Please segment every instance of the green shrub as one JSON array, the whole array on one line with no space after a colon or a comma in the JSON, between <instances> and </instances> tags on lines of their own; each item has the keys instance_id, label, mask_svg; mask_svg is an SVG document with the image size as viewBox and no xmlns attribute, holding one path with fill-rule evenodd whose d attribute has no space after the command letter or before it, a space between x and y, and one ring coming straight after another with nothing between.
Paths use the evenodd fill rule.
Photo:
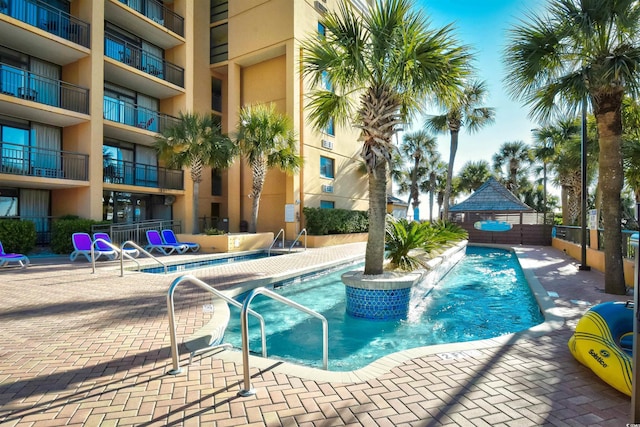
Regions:
<instances>
[{"instance_id":1,"label":"green shrub","mask_svg":"<svg viewBox=\"0 0 640 427\"><path fill-rule=\"evenodd\" d=\"M37 238L35 226L34 222L26 220L19 220L5 219L0 221L0 240L6 253L11 253L12 252L26 254L32 251L36 245Z\"/></svg>"},{"instance_id":2,"label":"green shrub","mask_svg":"<svg viewBox=\"0 0 640 427\"><path fill-rule=\"evenodd\" d=\"M366 211L354 211L342 209L330 209L312 208L304 207L303 211L305 218L305 226L309 234L318 236L322 235L335 234L361 233L368 231L368 215Z\"/></svg>"},{"instance_id":3,"label":"green shrub","mask_svg":"<svg viewBox=\"0 0 640 427\"><path fill-rule=\"evenodd\" d=\"M209 235L224 235L227 233L223 230L220 230L216 228L209 228L204 230L204 234Z\"/></svg>"},{"instance_id":4,"label":"green shrub","mask_svg":"<svg viewBox=\"0 0 640 427\"><path fill-rule=\"evenodd\" d=\"M111 224L107 221L98 221L87 219L83 219L73 215L68 215L55 220L54 219L52 226L51 251L57 254L68 254L74 251L72 240L72 234L76 232L83 232L91 235L91 229L93 225L102 224Z\"/></svg>"}]
</instances>

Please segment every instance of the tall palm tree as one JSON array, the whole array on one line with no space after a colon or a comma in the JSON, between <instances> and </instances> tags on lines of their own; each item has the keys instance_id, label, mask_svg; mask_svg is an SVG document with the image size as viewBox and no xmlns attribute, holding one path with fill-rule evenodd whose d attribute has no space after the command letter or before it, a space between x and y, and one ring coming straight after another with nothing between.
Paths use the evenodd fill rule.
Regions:
<instances>
[{"instance_id":1,"label":"tall palm tree","mask_svg":"<svg viewBox=\"0 0 640 427\"><path fill-rule=\"evenodd\" d=\"M437 144L436 139L423 130L415 131L404 135L402 143L399 150L406 156L413 159L413 165L411 170L410 195L414 212L414 220L420 220L419 209L420 202L419 197L420 193L419 182L426 171L424 161L435 152Z\"/></svg>"},{"instance_id":2,"label":"tall palm tree","mask_svg":"<svg viewBox=\"0 0 640 427\"><path fill-rule=\"evenodd\" d=\"M190 173L193 184L193 198L192 227L194 235L199 233L198 217L199 203L199 185L202 180L203 168L210 167L224 170L230 166L236 154L236 149L234 144L226 135L222 134L220 126L212 120L211 115L187 112L179 114L179 122L174 126L167 128L156 138L154 146L161 159L165 160L168 166L180 169L188 166Z\"/></svg>"},{"instance_id":3,"label":"tall palm tree","mask_svg":"<svg viewBox=\"0 0 640 427\"><path fill-rule=\"evenodd\" d=\"M486 83L481 81L474 81L464 85L460 96L455 98L448 97L438 99L441 106L446 113L428 117L425 123L426 128L435 132L450 134L450 151L447 178L444 201L443 218L448 219L449 203L451 197L454 163L458 147L459 135L461 129L465 127L469 133L473 133L485 126L494 122L495 116L495 108L481 106L487 94Z\"/></svg>"},{"instance_id":4,"label":"tall palm tree","mask_svg":"<svg viewBox=\"0 0 640 427\"><path fill-rule=\"evenodd\" d=\"M640 4L635 0L549 0L545 11L530 14L527 20L510 29L505 58L508 67L506 81L512 96L523 101L531 107L531 115L535 118L545 121L558 111L558 107L566 107L575 113L587 98L597 123L600 149L599 162L599 184L602 195L602 215L604 230L605 274L605 293L622 294L626 293L623 271L621 239L621 194L623 183L623 174L621 148L622 127L621 110L624 95L638 95L640 71Z\"/></svg>"},{"instance_id":5,"label":"tall palm tree","mask_svg":"<svg viewBox=\"0 0 640 427\"><path fill-rule=\"evenodd\" d=\"M503 171L503 167L506 166L506 178L503 180L507 189L517 196L519 195L519 187L518 183L522 175L528 173L528 167L531 163L529 147L522 141L514 141L512 142L506 142L501 145L498 152L493 155L493 167L496 174L500 175Z\"/></svg>"},{"instance_id":6,"label":"tall palm tree","mask_svg":"<svg viewBox=\"0 0 640 427\"><path fill-rule=\"evenodd\" d=\"M236 138L240 152L246 159L252 170L252 188L249 196L252 200L252 214L248 231L255 233L258 219L260 199L268 170L272 168L276 168L286 173L294 173L298 171L302 163L302 159L296 152L296 140L292 122L288 116L278 113L274 103L244 106L240 111Z\"/></svg>"},{"instance_id":7,"label":"tall palm tree","mask_svg":"<svg viewBox=\"0 0 640 427\"><path fill-rule=\"evenodd\" d=\"M381 275L383 271L388 167L394 149L393 138L403 124L410 122L410 117L422 109L428 97L435 93L454 92L468 73L470 59L467 48L459 46L452 34L452 26L435 29L430 28L425 17L410 0L377 0L363 16L354 11L350 1L340 0L335 11L324 14L319 21L326 30L326 37L314 36L303 42L303 72L313 86L308 104L311 122L321 130L334 118L339 124L348 124L359 129L362 143L361 156L366 164L369 182L369 229L364 271L364 275Z\"/></svg>"},{"instance_id":8,"label":"tall palm tree","mask_svg":"<svg viewBox=\"0 0 640 427\"><path fill-rule=\"evenodd\" d=\"M437 201L437 193L440 186L444 189L446 182L448 169L447 164L443 161L441 159L440 153L434 152L432 156L430 156L427 162L427 174L428 178L425 182L426 188L422 191L428 191L429 195L429 221L433 223L433 215L434 197ZM439 206L438 212L440 212L440 208Z\"/></svg>"},{"instance_id":9,"label":"tall palm tree","mask_svg":"<svg viewBox=\"0 0 640 427\"><path fill-rule=\"evenodd\" d=\"M624 101L623 108L623 130L624 128L622 151L623 149L623 160L625 179L628 186L633 191L636 203L640 203L640 104L635 100L627 97Z\"/></svg>"},{"instance_id":10,"label":"tall palm tree","mask_svg":"<svg viewBox=\"0 0 640 427\"><path fill-rule=\"evenodd\" d=\"M479 187L487 181L491 177L490 164L485 160L481 160L477 161L470 161L464 164L458 176L459 178L459 187L460 191L470 193L474 192Z\"/></svg>"}]
</instances>

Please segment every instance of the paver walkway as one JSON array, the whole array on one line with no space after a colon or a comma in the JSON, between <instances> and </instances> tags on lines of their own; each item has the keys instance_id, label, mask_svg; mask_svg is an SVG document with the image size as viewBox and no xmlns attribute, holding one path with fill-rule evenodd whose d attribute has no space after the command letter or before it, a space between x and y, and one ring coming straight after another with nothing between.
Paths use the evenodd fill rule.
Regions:
<instances>
[{"instance_id":1,"label":"paver walkway","mask_svg":"<svg viewBox=\"0 0 640 427\"><path fill-rule=\"evenodd\" d=\"M590 305L604 301L629 299L603 294L603 275L596 271L582 272L566 254L549 247L520 247L522 266L532 271L547 291L557 292L555 313L566 320L561 327L537 337L514 337L489 347L466 342L451 359L438 351L399 360L392 369L378 372L366 381L323 381L281 372L282 364L273 360L261 369L251 367L252 383L258 394L250 397L238 397L243 381L242 365L228 360L229 352L197 358L187 367L188 354L181 354L182 375L167 375L171 367L166 302L167 288L176 274L167 276L128 272L120 278L117 263L100 263L95 275L87 262L68 263L66 259L44 260L35 259L27 270L0 268L0 325L0 425L5 426L141 426L182 425L322 426L343 425L384 426L429 426L452 425L477 426L623 426L629 422L630 398L607 385L571 357L566 344L577 321ZM266 278L363 255L365 244L352 244L261 260L212 267L196 275L219 288L229 288L234 283ZM175 294L178 337L185 337L208 320L203 309L211 298L197 287L187 284Z\"/></svg>"}]
</instances>

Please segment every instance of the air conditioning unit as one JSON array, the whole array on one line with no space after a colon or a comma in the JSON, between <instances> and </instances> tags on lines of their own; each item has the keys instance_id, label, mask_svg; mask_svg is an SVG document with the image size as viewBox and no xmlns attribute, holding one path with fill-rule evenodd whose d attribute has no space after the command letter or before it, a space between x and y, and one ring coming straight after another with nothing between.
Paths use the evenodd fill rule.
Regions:
<instances>
[{"instance_id":1,"label":"air conditioning unit","mask_svg":"<svg viewBox=\"0 0 640 427\"><path fill-rule=\"evenodd\" d=\"M322 143L322 147L328 149L332 150L333 148L333 142L329 140L324 140L324 139L320 142Z\"/></svg>"},{"instance_id":2,"label":"air conditioning unit","mask_svg":"<svg viewBox=\"0 0 640 427\"><path fill-rule=\"evenodd\" d=\"M314 6L317 11L323 14L327 12L327 8L323 4L318 1L315 1Z\"/></svg>"},{"instance_id":3,"label":"air conditioning unit","mask_svg":"<svg viewBox=\"0 0 640 427\"><path fill-rule=\"evenodd\" d=\"M333 185L322 185L322 192L327 193L333 193L334 189L333 190Z\"/></svg>"}]
</instances>

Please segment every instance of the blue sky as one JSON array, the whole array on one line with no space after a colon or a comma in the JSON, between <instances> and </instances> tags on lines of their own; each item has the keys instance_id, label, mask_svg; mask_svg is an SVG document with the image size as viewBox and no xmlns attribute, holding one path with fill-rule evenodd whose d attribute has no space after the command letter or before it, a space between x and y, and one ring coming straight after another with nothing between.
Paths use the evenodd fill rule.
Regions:
<instances>
[{"instance_id":1,"label":"blue sky","mask_svg":"<svg viewBox=\"0 0 640 427\"><path fill-rule=\"evenodd\" d=\"M470 46L475 56L474 66L477 70L477 79L485 81L489 92L485 105L496 109L496 122L473 134L468 134L464 130L460 133L459 144L454 164L454 172L457 173L467 161L487 160L491 164L493 155L504 142L521 140L531 144L531 129L537 127L537 123L527 117L528 109L519 103L510 99L505 91L503 81L505 74L505 68L502 62L502 53L507 41L506 36L507 30L520 19L524 19L527 11L544 6L545 2L538 0L416 0L417 4L429 18L433 27L441 27L453 22L455 35L462 43ZM449 160L449 136L438 136L439 150L444 161ZM424 120L418 119L413 123L412 129L420 128ZM438 114L438 110L434 109L429 113Z\"/></svg>"}]
</instances>

